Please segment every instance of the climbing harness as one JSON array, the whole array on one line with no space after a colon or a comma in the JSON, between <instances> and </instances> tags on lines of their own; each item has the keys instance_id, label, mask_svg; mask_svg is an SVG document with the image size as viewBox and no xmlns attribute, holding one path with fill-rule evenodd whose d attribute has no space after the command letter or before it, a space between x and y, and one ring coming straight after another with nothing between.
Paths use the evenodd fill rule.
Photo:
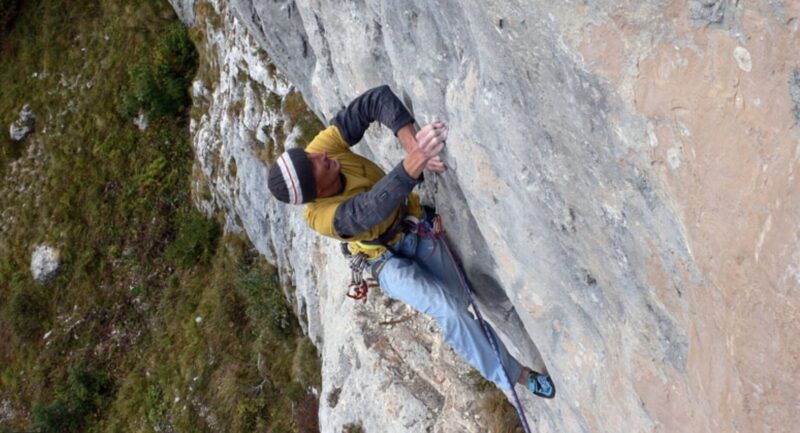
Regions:
<instances>
[{"instance_id":1,"label":"climbing harness","mask_svg":"<svg viewBox=\"0 0 800 433\"><path fill-rule=\"evenodd\" d=\"M483 317L476 303L470 286L464 274L462 269L451 250L444 236L444 228L440 215L435 215L432 221L433 230L425 228L424 224L420 224L419 235L422 236L441 240L445 250L453 265L457 272L458 278L461 285L470 302L480 324L484 334L493 350L513 396L516 410L524 429L525 433L531 433L523 408L514 387L514 382L509 378L508 373L503 365L500 353L494 336Z\"/></svg>"},{"instance_id":2,"label":"climbing harness","mask_svg":"<svg viewBox=\"0 0 800 433\"><path fill-rule=\"evenodd\" d=\"M351 272L351 279L348 288L347 296L357 301L359 300L366 304L369 289L379 286L377 282L374 278L363 278L363 272L369 265L368 257L362 253L352 254L346 242L341 244L342 253L348 261ZM401 206L401 210L389 229L388 229L376 239L368 241L359 241L363 244L369 245L382 246L388 250L392 250L390 243L394 240L402 233L406 233L410 231L416 231L416 228L419 224L419 219L407 213L407 208L405 204Z\"/></svg>"}]
</instances>

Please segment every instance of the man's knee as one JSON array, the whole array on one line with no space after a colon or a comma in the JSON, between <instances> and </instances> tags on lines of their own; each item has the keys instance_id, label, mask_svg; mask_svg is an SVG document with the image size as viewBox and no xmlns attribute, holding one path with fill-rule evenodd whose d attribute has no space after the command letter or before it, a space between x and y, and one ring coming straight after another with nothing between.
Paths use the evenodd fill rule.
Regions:
<instances>
[{"instance_id":1,"label":"man's knee","mask_svg":"<svg viewBox=\"0 0 800 433\"><path fill-rule=\"evenodd\" d=\"M449 299L444 301L440 308L436 318L440 325L444 329L451 329L455 330L468 326L471 321L474 321L474 318L467 308Z\"/></svg>"}]
</instances>

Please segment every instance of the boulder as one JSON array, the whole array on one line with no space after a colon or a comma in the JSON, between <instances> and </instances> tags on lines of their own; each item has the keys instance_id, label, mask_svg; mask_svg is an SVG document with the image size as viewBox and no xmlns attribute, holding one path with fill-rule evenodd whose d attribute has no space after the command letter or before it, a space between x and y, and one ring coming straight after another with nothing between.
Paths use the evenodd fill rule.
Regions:
<instances>
[{"instance_id":1,"label":"boulder","mask_svg":"<svg viewBox=\"0 0 800 433\"><path fill-rule=\"evenodd\" d=\"M21 141L32 131L35 123L35 117L29 104L25 104L20 113L19 118L10 125L9 132L11 139L15 141Z\"/></svg>"},{"instance_id":2,"label":"boulder","mask_svg":"<svg viewBox=\"0 0 800 433\"><path fill-rule=\"evenodd\" d=\"M34 280L43 284L48 282L56 276L60 267L60 253L57 249L45 244L43 244L36 247L31 258L31 270Z\"/></svg>"}]
</instances>

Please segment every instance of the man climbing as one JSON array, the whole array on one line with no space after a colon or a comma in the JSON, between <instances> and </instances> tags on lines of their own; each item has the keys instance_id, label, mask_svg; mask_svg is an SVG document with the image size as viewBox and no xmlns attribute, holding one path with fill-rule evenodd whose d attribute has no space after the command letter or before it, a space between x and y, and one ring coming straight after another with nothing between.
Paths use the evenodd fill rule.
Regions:
<instances>
[{"instance_id":1,"label":"man climbing","mask_svg":"<svg viewBox=\"0 0 800 433\"><path fill-rule=\"evenodd\" d=\"M495 336L502 366L479 324L468 310L468 299L460 288L457 264L449 260L441 238L421 235L433 231L433 213L421 207L419 197L411 191L420 181L424 169L441 173L446 169L439 154L444 147L448 129L444 122L433 122L416 132L413 117L387 85L367 90L334 116L330 126L318 134L304 150L296 148L285 151L270 169L268 187L275 197L286 204L306 204L304 215L311 228L323 235L347 242L349 253L365 258L385 293L434 318L442 331L444 340L485 377L503 389L508 389L505 374L539 396L551 399L556 393L549 376L522 366L509 354L501 341ZM407 156L387 174L371 161L350 151L350 147L358 143L371 122L376 120L390 128L408 152Z\"/></svg>"}]
</instances>

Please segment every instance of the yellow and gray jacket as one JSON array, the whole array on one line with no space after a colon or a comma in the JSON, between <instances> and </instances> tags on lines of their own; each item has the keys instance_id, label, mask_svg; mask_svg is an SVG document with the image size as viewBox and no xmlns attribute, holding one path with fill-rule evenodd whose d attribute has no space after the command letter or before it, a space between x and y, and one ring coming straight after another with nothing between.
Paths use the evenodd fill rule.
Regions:
<instances>
[{"instance_id":1,"label":"yellow and gray jacket","mask_svg":"<svg viewBox=\"0 0 800 433\"><path fill-rule=\"evenodd\" d=\"M372 89L359 96L333 118L330 126L318 134L305 149L308 153L327 152L329 157L340 161L343 188L337 195L316 199L306 205L304 215L311 228L323 235L349 242L349 249L353 254L362 253L373 259L385 251L385 247L362 242L375 240L389 229L402 214L404 206L409 215L419 218L422 214L419 197L411 192L419 181L410 177L400 162L387 174L373 162L351 151L350 147L360 141L371 122L377 120L391 129L396 134L398 129L415 120L388 86L381 86Z\"/></svg>"}]
</instances>

